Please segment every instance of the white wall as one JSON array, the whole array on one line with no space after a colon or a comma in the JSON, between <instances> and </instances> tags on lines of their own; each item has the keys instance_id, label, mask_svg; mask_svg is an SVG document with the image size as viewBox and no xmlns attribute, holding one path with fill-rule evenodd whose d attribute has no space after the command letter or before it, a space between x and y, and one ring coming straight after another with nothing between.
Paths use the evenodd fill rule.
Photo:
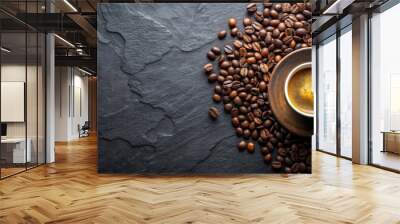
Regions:
<instances>
[{"instance_id":1,"label":"white wall","mask_svg":"<svg viewBox=\"0 0 400 224\"><path fill-rule=\"evenodd\" d=\"M88 77L77 69L72 67L56 67L55 100L55 141L67 141L79 138L78 125L83 125L85 121L88 121Z\"/></svg>"},{"instance_id":2,"label":"white wall","mask_svg":"<svg viewBox=\"0 0 400 224\"><path fill-rule=\"evenodd\" d=\"M44 137L45 133L44 126L45 123L44 118L44 88L42 68L30 65L26 66L23 64L13 63L15 64L3 64L1 67L1 82L7 82L14 81L26 83L26 108L22 108L24 113L26 109L27 119L25 122L7 122L7 138L25 138L25 134L29 140L30 139L32 154L33 162L36 162L36 154L38 149L40 163L44 163L44 144L45 146ZM7 110L7 108L1 108L1 110ZM7 97L6 95L1 97Z\"/></svg>"}]
</instances>

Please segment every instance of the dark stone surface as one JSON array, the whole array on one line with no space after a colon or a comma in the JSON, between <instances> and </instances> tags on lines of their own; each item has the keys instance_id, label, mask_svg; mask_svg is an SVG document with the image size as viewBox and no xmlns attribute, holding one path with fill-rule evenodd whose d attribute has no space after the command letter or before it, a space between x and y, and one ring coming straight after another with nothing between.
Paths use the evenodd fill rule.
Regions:
<instances>
[{"instance_id":1,"label":"dark stone surface","mask_svg":"<svg viewBox=\"0 0 400 224\"><path fill-rule=\"evenodd\" d=\"M212 121L208 116L208 107L215 106L222 111L222 104L214 104L211 98L213 85L209 85L201 67L207 62L206 53L214 45L223 46L223 41L216 39L216 33L224 28L228 31L226 23L229 17L244 18L246 4L195 4L100 4L98 8L98 97L99 159L98 166L99 172L112 173L261 173L271 172L269 168L263 161L258 149L254 154L238 151L236 145L239 140L234 133L228 114L222 113L217 121Z\"/></svg>"}]
</instances>

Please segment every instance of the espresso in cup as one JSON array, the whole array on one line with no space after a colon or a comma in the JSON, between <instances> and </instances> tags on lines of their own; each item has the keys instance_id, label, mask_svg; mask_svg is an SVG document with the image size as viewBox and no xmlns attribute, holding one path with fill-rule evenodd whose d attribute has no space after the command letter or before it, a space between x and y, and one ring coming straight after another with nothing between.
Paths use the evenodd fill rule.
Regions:
<instances>
[{"instance_id":1,"label":"espresso in cup","mask_svg":"<svg viewBox=\"0 0 400 224\"><path fill-rule=\"evenodd\" d=\"M314 105L314 95L312 86L312 82L311 63L305 63L298 66L291 71L286 80L285 85L285 96L288 103L291 107L293 109L300 114L309 117L313 117Z\"/></svg>"}]
</instances>

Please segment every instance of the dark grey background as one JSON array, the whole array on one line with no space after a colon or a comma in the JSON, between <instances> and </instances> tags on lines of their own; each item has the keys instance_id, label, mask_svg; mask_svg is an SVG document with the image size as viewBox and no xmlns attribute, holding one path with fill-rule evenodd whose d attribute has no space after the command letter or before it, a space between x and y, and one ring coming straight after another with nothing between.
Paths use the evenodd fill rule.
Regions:
<instances>
[{"instance_id":1,"label":"dark grey background","mask_svg":"<svg viewBox=\"0 0 400 224\"><path fill-rule=\"evenodd\" d=\"M215 106L222 110L222 105L213 103L211 98L214 86L208 83L202 69L207 60L206 53L214 45L223 46L224 41L216 39L216 32L227 28L227 19L232 16L237 18L240 24L246 12L246 4L234 4L230 3L206 4L188 3L190 4L100 4L98 12L98 102L99 114L98 125L99 151L98 172L115 173L261 173L270 172L270 168L264 163L258 147L255 154L237 151L236 145L240 138L236 137L230 121L230 115L223 113L216 122L208 118L208 107Z\"/></svg>"}]
</instances>

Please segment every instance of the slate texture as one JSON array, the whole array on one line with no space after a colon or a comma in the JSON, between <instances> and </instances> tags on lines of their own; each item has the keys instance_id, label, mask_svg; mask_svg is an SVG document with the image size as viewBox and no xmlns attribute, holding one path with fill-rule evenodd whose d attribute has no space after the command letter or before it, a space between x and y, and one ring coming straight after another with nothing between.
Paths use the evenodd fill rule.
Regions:
<instances>
[{"instance_id":1,"label":"slate texture","mask_svg":"<svg viewBox=\"0 0 400 224\"><path fill-rule=\"evenodd\" d=\"M225 28L228 32L227 21L228 17L236 17L240 22L246 12L246 4L219 3L215 4L200 4L196 3L180 4L117 4L100 4L98 8L98 134L99 141L98 170L102 173L146 173L161 174L199 173L210 174L233 173L267 173L271 170L263 161L259 149L253 154L238 151L236 145L240 138L236 137L228 114L222 113L217 121L212 121L208 116L208 108L213 105L223 111L222 104L215 104L211 99L213 88L207 81L202 69L207 62L206 53L214 45L221 46L232 38L221 41L216 38L216 33Z\"/></svg>"}]
</instances>

